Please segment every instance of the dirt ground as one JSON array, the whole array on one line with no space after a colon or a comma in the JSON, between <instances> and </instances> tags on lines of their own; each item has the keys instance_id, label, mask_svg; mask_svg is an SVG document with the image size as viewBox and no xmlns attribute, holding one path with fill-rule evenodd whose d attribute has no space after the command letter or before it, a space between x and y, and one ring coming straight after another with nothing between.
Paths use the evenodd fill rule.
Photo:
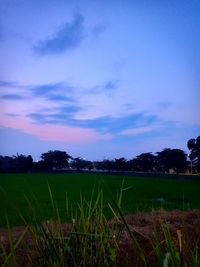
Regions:
<instances>
[{"instance_id":1,"label":"dirt ground","mask_svg":"<svg viewBox=\"0 0 200 267\"><path fill-rule=\"evenodd\" d=\"M153 231L156 227L161 245L164 243L164 236L161 225L165 224L169 230L172 238L174 238L175 242L178 248L178 240L177 231L181 231L181 235L184 235L184 244L192 248L193 245L197 243L200 248L200 210L184 211L176 210L172 211L159 210L146 213L140 212L136 214L124 216L128 224L132 233L133 233L137 240L139 245L143 250L148 257L151 263L151 266L157 266L157 265L152 245L153 235ZM124 226L121 234L118 258L119 266L136 266L137 256L138 252L134 249L133 243L127 230ZM4 246L9 251L9 242L8 233L6 229L0 229L0 241ZM16 242L25 230L25 227L13 227L12 232L14 242ZM25 251L21 250L20 255L22 262L23 262L21 266L29 266L24 260ZM27 233L24 237L25 242L31 242L31 236ZM70 224L63 224L62 227L66 230L70 228ZM2 251L1 246L0 247L0 259ZM139 259L137 266L143 266L139 264ZM121 224L123 225L123 221Z\"/></svg>"},{"instance_id":2,"label":"dirt ground","mask_svg":"<svg viewBox=\"0 0 200 267\"><path fill-rule=\"evenodd\" d=\"M178 234L177 230L182 236L182 249L185 259L185 261L189 264L185 266L190 266L190 252L194 250L195 245L197 244L200 252L200 210L196 210L184 212L179 210L170 211L161 210L157 211L153 211L149 213L139 213L132 215L126 216L126 220L130 226L138 241L139 241L139 245L143 248L149 260L151 266L158 266L156 259L155 252L152 246L153 237L153 233L156 228L160 243L163 248L163 251L165 251L165 240L162 227L164 224L169 229L170 235L178 251L179 249ZM134 251L133 246L127 231L126 230L122 237L120 250L119 257L120 266L123 266L124 258L128 259L127 260L127 266L136 266L133 264L136 260L138 251ZM143 263L137 265L143 267Z\"/></svg>"}]
</instances>

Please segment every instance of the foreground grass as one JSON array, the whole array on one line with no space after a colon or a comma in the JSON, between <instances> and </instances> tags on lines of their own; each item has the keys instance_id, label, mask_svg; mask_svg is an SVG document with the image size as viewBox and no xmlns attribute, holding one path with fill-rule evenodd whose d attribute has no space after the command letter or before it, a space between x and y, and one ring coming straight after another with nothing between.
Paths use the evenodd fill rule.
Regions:
<instances>
[{"instance_id":1,"label":"foreground grass","mask_svg":"<svg viewBox=\"0 0 200 267\"><path fill-rule=\"evenodd\" d=\"M49 197L48 185L50 186L54 199L59 211L61 221L71 220L70 216L66 212L66 207L70 202L70 206L76 205L80 198L80 192L86 200L90 199L92 191L95 185L97 191L101 188L104 193L104 202L115 198L120 189L124 176L89 173L51 173L47 174L43 173L41 174L1 174L0 181L0 227L6 226L6 219L5 215L6 213L11 226L24 224L24 217L27 222L35 217L39 221L43 221L57 216L56 212L52 212L52 204ZM125 179L123 198L123 204L121 207L123 214L141 211L146 211L163 207L166 209L179 209L183 210L196 208L200 210L200 200L199 196L200 188L200 181L190 181L167 179L135 177L127 176ZM107 217L111 216L111 211L107 208L104 212Z\"/></svg>"},{"instance_id":2,"label":"foreground grass","mask_svg":"<svg viewBox=\"0 0 200 267\"><path fill-rule=\"evenodd\" d=\"M127 188L122 180L121 188L120 188L117 199L111 205L108 201L107 206L112 214L112 222L107 219L104 212L105 208L104 192L100 189L91 191L90 200L87 200L81 195L79 200L76 206L70 208L66 204L66 214L71 215L71 223L65 229L61 223L59 210L54 198L50 187L48 186L49 197L51 204L51 210L55 211L57 217L53 220L39 223L33 217L30 225L24 220L26 226L17 239L13 238L12 230L7 219L7 226L8 232L7 236L8 242L4 242L0 243L0 265L6 267L33 266L44 267L115 267L145 267L149 266L168 267L196 267L200 266L200 231L189 244L185 234L184 221L176 230L175 236L170 230L169 225L165 222L159 221L159 224L154 224L151 238L143 234L129 225L121 209L122 197ZM197 221L198 224L195 229L199 230L200 222ZM35 209L30 201L30 208Z\"/></svg>"}]
</instances>

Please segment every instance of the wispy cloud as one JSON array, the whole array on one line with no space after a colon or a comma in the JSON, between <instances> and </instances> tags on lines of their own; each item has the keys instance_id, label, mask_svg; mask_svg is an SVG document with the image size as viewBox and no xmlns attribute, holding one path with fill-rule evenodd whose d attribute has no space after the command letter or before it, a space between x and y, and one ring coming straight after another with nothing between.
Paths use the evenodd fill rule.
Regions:
<instances>
[{"instance_id":1,"label":"wispy cloud","mask_svg":"<svg viewBox=\"0 0 200 267\"><path fill-rule=\"evenodd\" d=\"M19 115L14 113L6 113L5 116L12 117L19 117Z\"/></svg>"},{"instance_id":2,"label":"wispy cloud","mask_svg":"<svg viewBox=\"0 0 200 267\"><path fill-rule=\"evenodd\" d=\"M16 101L21 100L25 99L24 98L23 96L15 94L6 94L1 96L0 95L0 99L9 100L18 100Z\"/></svg>"},{"instance_id":3,"label":"wispy cloud","mask_svg":"<svg viewBox=\"0 0 200 267\"><path fill-rule=\"evenodd\" d=\"M140 135L146 133L155 131L159 129L161 127L158 125L147 125L149 126L139 127L131 128L124 130L119 134L127 136Z\"/></svg>"},{"instance_id":4,"label":"wispy cloud","mask_svg":"<svg viewBox=\"0 0 200 267\"><path fill-rule=\"evenodd\" d=\"M68 101L73 101L73 99L69 97L57 94L54 94L47 96L47 99L53 101L63 102Z\"/></svg>"},{"instance_id":5,"label":"wispy cloud","mask_svg":"<svg viewBox=\"0 0 200 267\"><path fill-rule=\"evenodd\" d=\"M46 84L32 87L31 89L34 95L36 96L40 96L48 94L52 92L57 92L58 88L60 88L61 84L59 83L49 83L51 84Z\"/></svg>"},{"instance_id":6,"label":"wispy cloud","mask_svg":"<svg viewBox=\"0 0 200 267\"><path fill-rule=\"evenodd\" d=\"M151 126L157 123L159 119L155 116L146 115L145 113L136 113L138 114L133 114L120 117L116 117L106 116L100 117L93 119L75 120L71 121L71 123L75 123L80 126L85 127L87 127L98 130L99 132L112 134L128 134L132 132L129 129L135 128L139 128L143 129L143 128ZM126 130L123 129L128 129L126 133Z\"/></svg>"},{"instance_id":7,"label":"wispy cloud","mask_svg":"<svg viewBox=\"0 0 200 267\"><path fill-rule=\"evenodd\" d=\"M60 82L27 86L19 85L13 86L13 83L3 82L4 88L0 96L1 101L4 106L1 121L2 126L18 129L34 136L40 139L52 141L59 140L63 141L70 140L80 140L80 142L85 142L87 138L80 135L85 134L89 137L91 137L91 141L96 140L119 138L123 136L127 138L131 138L131 136L139 136L148 133L158 133L162 127L162 122L157 114L136 108L136 103L131 103L126 99L122 99L119 90L119 80L115 79L109 79L94 87L94 93L91 89L72 86L65 82ZM65 134L59 133L58 129L64 131ZM48 134L47 130L54 132L55 136L51 133ZM112 92L112 102L109 96ZM164 106L163 102L157 107ZM69 137L70 133L76 137ZM16 124L16 115L19 118ZM170 104L166 103L164 109Z\"/></svg>"},{"instance_id":8,"label":"wispy cloud","mask_svg":"<svg viewBox=\"0 0 200 267\"><path fill-rule=\"evenodd\" d=\"M83 23L84 19L82 15L80 14L76 14L71 22L68 22L60 26L60 27L56 32L54 35L50 36L43 40L38 42L34 47L34 50L41 55L57 54L60 53L64 52L64 51L76 48L80 44L84 37L83 34Z\"/></svg>"},{"instance_id":9,"label":"wispy cloud","mask_svg":"<svg viewBox=\"0 0 200 267\"><path fill-rule=\"evenodd\" d=\"M111 80L107 82L104 87L106 90L111 90L116 89L116 88L118 84L118 80Z\"/></svg>"},{"instance_id":10,"label":"wispy cloud","mask_svg":"<svg viewBox=\"0 0 200 267\"><path fill-rule=\"evenodd\" d=\"M109 80L104 83L103 84L94 86L92 89L89 89L89 93L96 94L107 93L105 94L109 93L108 94L112 92L113 90L117 89L119 82L119 80L113 80L115 79L111 80L113 79Z\"/></svg>"},{"instance_id":11,"label":"wispy cloud","mask_svg":"<svg viewBox=\"0 0 200 267\"><path fill-rule=\"evenodd\" d=\"M2 81L1 79L0 83L0 87L12 87L16 86L16 83L8 81Z\"/></svg>"},{"instance_id":12,"label":"wispy cloud","mask_svg":"<svg viewBox=\"0 0 200 267\"><path fill-rule=\"evenodd\" d=\"M81 124L77 121L73 119L74 114L79 111L81 110L81 108L77 106L73 106L67 105L69 106L64 105L66 106L62 106L50 109L51 110L40 110L40 111L27 114L26 117L31 119L34 123L43 124L58 124L76 126L81 126Z\"/></svg>"},{"instance_id":13,"label":"wispy cloud","mask_svg":"<svg viewBox=\"0 0 200 267\"><path fill-rule=\"evenodd\" d=\"M44 84L30 87L31 92L33 97L46 99L46 101L50 101L56 103L57 101L58 105L62 105L62 101L63 103L70 102L74 102L74 97L73 95L76 88L70 86L64 83L51 83L47 84Z\"/></svg>"},{"instance_id":14,"label":"wispy cloud","mask_svg":"<svg viewBox=\"0 0 200 267\"><path fill-rule=\"evenodd\" d=\"M46 123L46 118L43 114L35 112L36 113L32 113L25 115L32 120L34 122L38 123L38 124L42 123Z\"/></svg>"},{"instance_id":15,"label":"wispy cloud","mask_svg":"<svg viewBox=\"0 0 200 267\"><path fill-rule=\"evenodd\" d=\"M37 124L32 122L27 118L21 118L20 120L16 120L16 118L12 117L2 117L0 120L1 126L14 129L17 129L23 132L34 136L41 140L48 141L56 141L70 143L72 142L77 143L84 143L91 142L89 143L99 140L108 140L112 138L112 135L108 134L102 134L97 131L93 129L88 128L74 127L66 125L61 125L57 124L56 126L51 124Z\"/></svg>"},{"instance_id":16,"label":"wispy cloud","mask_svg":"<svg viewBox=\"0 0 200 267\"><path fill-rule=\"evenodd\" d=\"M82 108L78 106L67 105L62 107L61 107L58 109L60 113L65 114L67 114L77 112L82 110Z\"/></svg>"}]
</instances>

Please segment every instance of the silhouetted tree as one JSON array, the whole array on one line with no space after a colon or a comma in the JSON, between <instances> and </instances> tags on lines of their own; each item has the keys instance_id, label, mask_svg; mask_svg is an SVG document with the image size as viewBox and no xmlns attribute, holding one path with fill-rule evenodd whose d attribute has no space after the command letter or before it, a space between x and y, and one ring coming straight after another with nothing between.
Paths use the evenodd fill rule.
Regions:
<instances>
[{"instance_id":1,"label":"silhouetted tree","mask_svg":"<svg viewBox=\"0 0 200 267\"><path fill-rule=\"evenodd\" d=\"M156 158L153 154L149 152L150 153L143 153L136 157L136 161L135 159L134 164L135 162L138 170L146 172L153 171L155 170L155 158Z\"/></svg>"},{"instance_id":2,"label":"silhouetted tree","mask_svg":"<svg viewBox=\"0 0 200 267\"><path fill-rule=\"evenodd\" d=\"M18 155L10 157L8 156L4 156L6 157L0 156L0 171L3 172L27 172L32 170L33 166L33 160L31 156L27 156L20 154L22 155L16 154Z\"/></svg>"},{"instance_id":3,"label":"silhouetted tree","mask_svg":"<svg viewBox=\"0 0 200 267\"><path fill-rule=\"evenodd\" d=\"M33 160L31 155L26 156L21 154L22 155L17 154L17 156L13 156L13 158L14 170L18 172L24 172L31 171L33 166Z\"/></svg>"},{"instance_id":4,"label":"silhouetted tree","mask_svg":"<svg viewBox=\"0 0 200 267\"><path fill-rule=\"evenodd\" d=\"M43 167L46 169L51 170L55 168L55 169L59 169L68 167L69 163L69 159L72 158L72 157L65 152L63 151L56 150L54 151L49 151L41 155L41 160L42 158L43 163L40 163L41 165L43 164Z\"/></svg>"},{"instance_id":5,"label":"silhouetted tree","mask_svg":"<svg viewBox=\"0 0 200 267\"><path fill-rule=\"evenodd\" d=\"M189 157L192 162L192 164L197 171L198 172L200 172L200 136L199 136L195 139L190 139L187 143L188 149L191 151Z\"/></svg>"},{"instance_id":6,"label":"silhouetted tree","mask_svg":"<svg viewBox=\"0 0 200 267\"><path fill-rule=\"evenodd\" d=\"M100 165L100 169L109 171L117 169L116 168L116 161L108 159L104 159L101 163Z\"/></svg>"},{"instance_id":7,"label":"silhouetted tree","mask_svg":"<svg viewBox=\"0 0 200 267\"><path fill-rule=\"evenodd\" d=\"M14 163L13 165L14 159L12 157L8 156L0 156L0 171L3 172L13 172L14 170Z\"/></svg>"},{"instance_id":8,"label":"silhouetted tree","mask_svg":"<svg viewBox=\"0 0 200 267\"><path fill-rule=\"evenodd\" d=\"M157 159L156 157L157 163L157 170L160 171L165 172L169 172L171 168L172 169L177 173L184 171L188 168L187 155L183 150L177 149L173 149L167 148L162 151L157 153Z\"/></svg>"},{"instance_id":9,"label":"silhouetted tree","mask_svg":"<svg viewBox=\"0 0 200 267\"><path fill-rule=\"evenodd\" d=\"M120 158L117 158L119 159L115 158L115 169L119 171L125 171L127 168L127 162L125 158L124 157Z\"/></svg>"},{"instance_id":10,"label":"silhouetted tree","mask_svg":"<svg viewBox=\"0 0 200 267\"><path fill-rule=\"evenodd\" d=\"M91 170L93 167L93 163L91 161L83 159L79 157L75 158L74 158L70 164L70 166L76 168L78 170L86 169Z\"/></svg>"},{"instance_id":11,"label":"silhouetted tree","mask_svg":"<svg viewBox=\"0 0 200 267\"><path fill-rule=\"evenodd\" d=\"M138 158L134 158L130 160L129 163L129 167L131 171L141 171L140 162Z\"/></svg>"}]
</instances>

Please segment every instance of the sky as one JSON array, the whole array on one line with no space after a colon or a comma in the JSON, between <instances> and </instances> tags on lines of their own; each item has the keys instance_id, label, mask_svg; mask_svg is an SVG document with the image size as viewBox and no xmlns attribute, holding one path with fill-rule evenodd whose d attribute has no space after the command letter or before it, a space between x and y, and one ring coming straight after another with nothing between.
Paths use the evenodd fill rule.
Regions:
<instances>
[{"instance_id":1,"label":"sky","mask_svg":"<svg viewBox=\"0 0 200 267\"><path fill-rule=\"evenodd\" d=\"M166 148L179 148L187 152L187 141L200 135L200 22L200 0L192 0L92 0L0 0L0 155L32 154L34 160L38 160L41 154L50 150L62 150L74 157L80 157L92 160L99 160L123 157L130 159L144 152L156 152Z\"/></svg>"}]
</instances>

